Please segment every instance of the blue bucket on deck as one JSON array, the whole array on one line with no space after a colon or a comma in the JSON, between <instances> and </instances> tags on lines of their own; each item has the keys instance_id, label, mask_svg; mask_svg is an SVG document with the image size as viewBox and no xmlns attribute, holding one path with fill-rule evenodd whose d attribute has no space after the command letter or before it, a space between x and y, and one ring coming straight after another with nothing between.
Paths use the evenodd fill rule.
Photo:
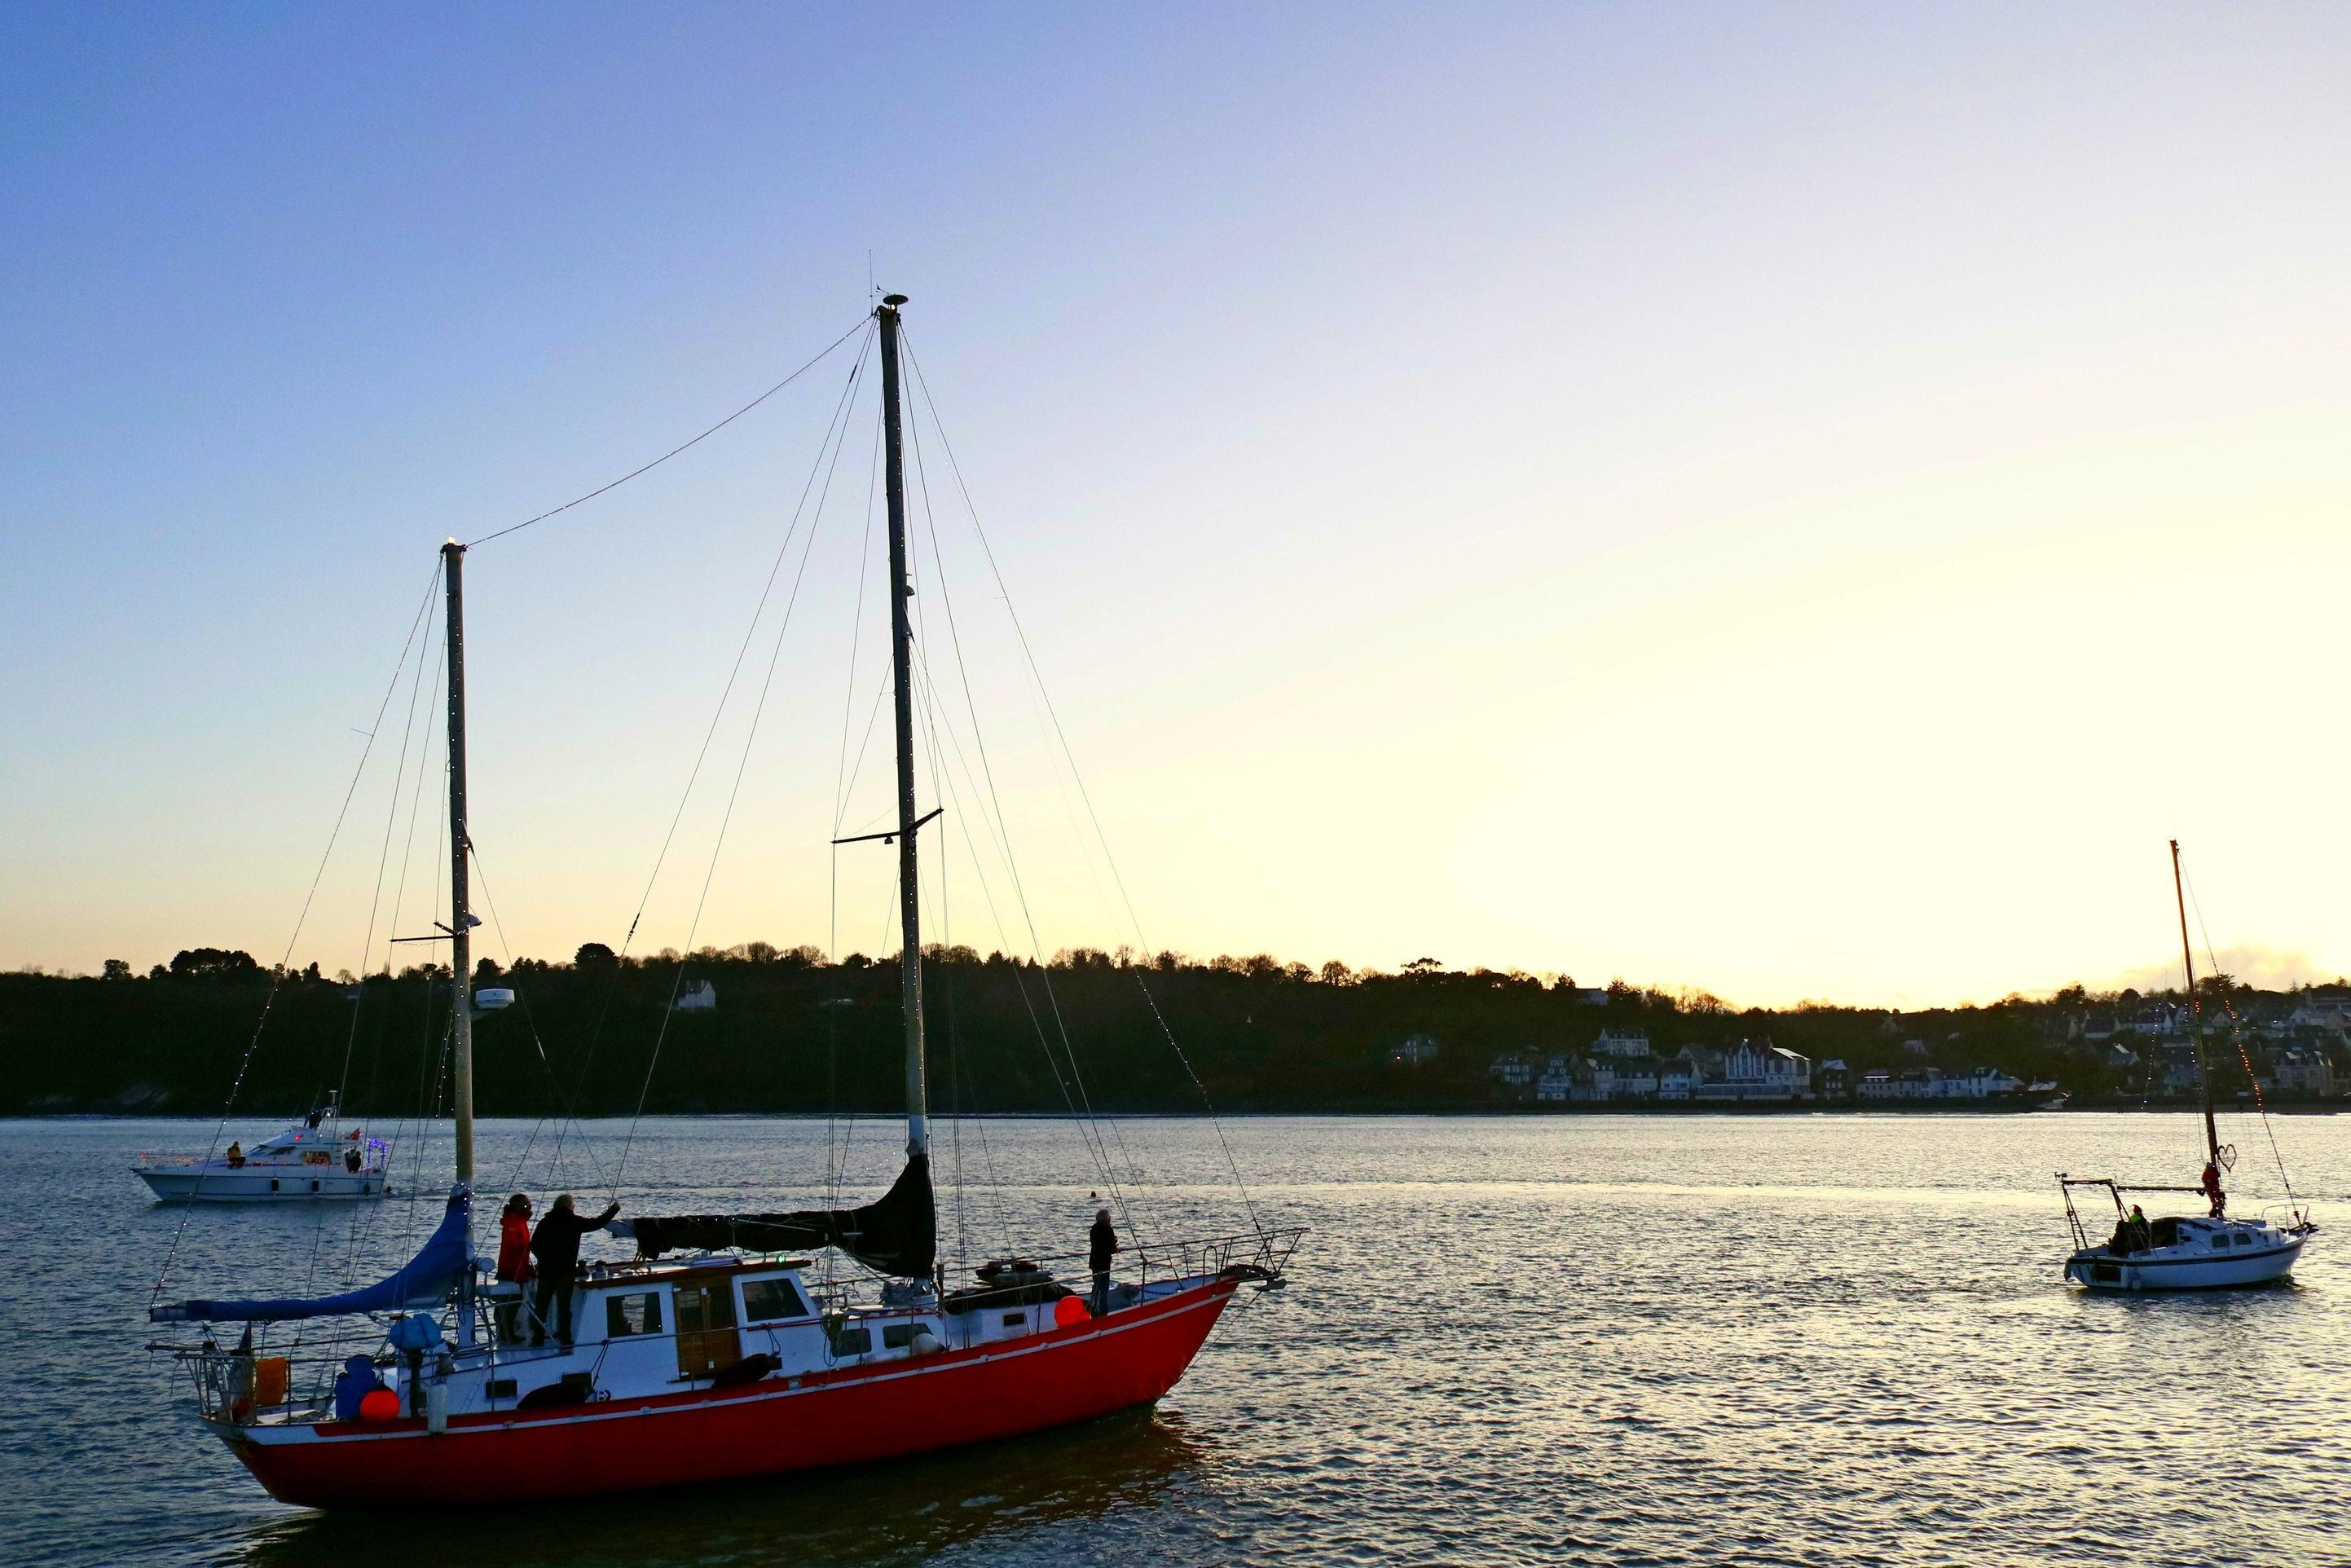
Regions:
<instances>
[{"instance_id":1,"label":"blue bucket on deck","mask_svg":"<svg viewBox=\"0 0 2351 1568\"><path fill-rule=\"evenodd\" d=\"M346 1360L334 1385L334 1402L336 1419L340 1421L360 1420L361 1401L368 1393L381 1385L370 1357L355 1354Z\"/></svg>"}]
</instances>

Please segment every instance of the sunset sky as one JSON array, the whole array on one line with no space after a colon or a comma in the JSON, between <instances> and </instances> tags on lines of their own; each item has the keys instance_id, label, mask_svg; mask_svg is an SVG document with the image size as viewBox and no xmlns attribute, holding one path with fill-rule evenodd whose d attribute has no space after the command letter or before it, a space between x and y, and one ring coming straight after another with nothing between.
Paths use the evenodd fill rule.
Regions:
<instances>
[{"instance_id":1,"label":"sunset sky","mask_svg":"<svg viewBox=\"0 0 2351 1568\"><path fill-rule=\"evenodd\" d=\"M1411 958L1710 988L1735 1001L1919 1005L2171 976L2178 956L2165 840L2182 839L2212 946L2248 979L2326 978L2351 967L2344 618L2351 532L2351 14L2279 6L1298 6L22 7L0 13L0 967L149 965L195 944L283 953L372 727L378 732L293 957L356 970L430 919L435 771L412 841L397 753L437 716L413 663L375 722L444 538L476 538L611 481L736 410L861 320L873 283L908 294L907 330L1083 780L1070 781L927 413L918 423L941 559L924 538L924 655L967 747L957 638L1040 948L1122 943L1394 967ZM856 355L857 343L673 463L468 558L475 833L499 924L482 950L557 956L625 935L716 711L717 727L633 946L766 941L888 951L889 852L826 842L883 820L880 749L834 806L876 697L873 580L851 674L874 422L868 374L780 644L805 518L725 711L718 702ZM984 948L1031 944L987 830L977 754L940 742L937 932ZM1137 935L1086 824L1090 799L1142 925ZM695 919L738 761L742 788Z\"/></svg>"}]
</instances>

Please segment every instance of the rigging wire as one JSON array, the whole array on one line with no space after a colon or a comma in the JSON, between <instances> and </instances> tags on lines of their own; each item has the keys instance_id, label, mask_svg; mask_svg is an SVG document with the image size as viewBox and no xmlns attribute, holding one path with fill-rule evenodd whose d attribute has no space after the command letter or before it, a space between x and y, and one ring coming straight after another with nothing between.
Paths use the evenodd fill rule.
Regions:
<instances>
[{"instance_id":1,"label":"rigging wire","mask_svg":"<svg viewBox=\"0 0 2351 1568\"><path fill-rule=\"evenodd\" d=\"M2272 1121L2267 1112L2259 1078L2254 1071L2243 1039L2243 1028L2232 998L2222 988L2216 987L2221 1004L2230 1018L2231 1040L2251 1087L2256 1112L2269 1145L2288 1201L2294 1201L2294 1193ZM2209 972L2216 977L2220 971L2192 880L2182 866L2182 879L2186 884L2189 903L2194 911L2198 930L2206 946ZM2195 999L2190 997L2191 1017Z\"/></svg>"},{"instance_id":2,"label":"rigging wire","mask_svg":"<svg viewBox=\"0 0 2351 1568\"><path fill-rule=\"evenodd\" d=\"M409 647L418 647L410 698L403 718L401 752L393 767L383 835L371 897L367 926L359 957L360 972L363 977L373 949L373 937L381 904L381 896L406 775L406 760L415 735L417 705L423 679L424 663L413 626L408 646L403 646L402 664L405 667ZM350 1070L364 999L364 984L353 986L344 1053L334 1099L338 1125L348 1114L347 1097ZM303 1294L308 1295L315 1284L329 1215L322 1207L316 1216L304 1272ZM353 1205L350 1218L346 1260L353 1260L369 1219L371 1204ZM441 575L442 562L438 557L419 616L428 608ZM298 1348L306 1337L306 1329L297 1329L294 1339Z\"/></svg>"},{"instance_id":3,"label":"rigging wire","mask_svg":"<svg viewBox=\"0 0 2351 1568\"><path fill-rule=\"evenodd\" d=\"M847 381L794 513L792 522L777 552L691 768L686 781L614 960L577 1078L574 1103L583 1094L620 983L623 960L630 951L705 762L791 543L827 444L853 392L864 362L866 350L862 347ZM559 1159L565 1138L559 1131L553 1158Z\"/></svg>"},{"instance_id":4,"label":"rigging wire","mask_svg":"<svg viewBox=\"0 0 2351 1568\"><path fill-rule=\"evenodd\" d=\"M753 707L733 780L687 934L686 956L680 962L614 1173L611 1197L618 1200L618 1186L676 1007L676 1003L739 794L807 570L846 439L849 412L863 365L862 353L852 371L802 494L760 601L763 612L774 579L805 514L808 524L800 559L779 621L762 683ZM820 468L824 477L811 510L807 502ZM824 456L828 445L832 453L830 464Z\"/></svg>"},{"instance_id":5,"label":"rigging wire","mask_svg":"<svg viewBox=\"0 0 2351 1568\"><path fill-rule=\"evenodd\" d=\"M1016 956L1010 963L1014 983L1038 1043L1082 1144L1123 1213L1132 1221L1104 1145L1101 1141L1089 1107L1081 1107L1081 1095L1073 1093L1070 1075L1065 1074L1022 971L1023 961ZM959 818L967 814L978 820L988 833L991 847L1007 865L1008 877L1019 889L1017 868L1012 868L999 822L991 819L985 808L983 788L975 775L950 723L946 727L950 754L962 768L975 805L967 812L951 773L946 775L949 800ZM968 831L963 837L974 866L975 880L997 929L999 947L1018 950L1019 945L1013 941ZM935 696L936 687L919 649L914 665L924 685L925 707L943 707ZM1050 1002L1050 968L1037 950L1036 934L1031 926L1030 946L1034 963Z\"/></svg>"},{"instance_id":6,"label":"rigging wire","mask_svg":"<svg viewBox=\"0 0 2351 1568\"><path fill-rule=\"evenodd\" d=\"M579 1129L581 1150L598 1186L606 1184L591 1142L575 1113L575 1102L566 1097L555 1072L532 1012L527 988L517 987L514 989L539 1063L563 1113L558 1125ZM476 836L469 824L469 858L482 888L484 904L490 916L491 926L506 956L506 970L511 975L516 960L496 908ZM547 1118L539 1117L516 1159L509 1188L519 1188L532 1150ZM550 1160L549 1184L560 1186L560 1165Z\"/></svg>"},{"instance_id":7,"label":"rigging wire","mask_svg":"<svg viewBox=\"0 0 2351 1568\"><path fill-rule=\"evenodd\" d=\"M436 736L429 706L422 716L421 739L416 747L418 768L408 792L411 812L402 845L403 853L386 929L396 932L404 901L406 882L413 856L413 845ZM388 995L386 1007L380 1009L362 1103L372 1107L381 1073L383 1049L392 1023ZM411 1121L416 1121L415 1134L420 1140L427 1136L420 1105L417 1118L404 1112L396 1118L387 1145L384 1175L389 1182L398 1151L406 1148ZM363 1206L357 1217L344 1266L345 1278L355 1276L360 1247L378 1218L376 1206ZM438 686L446 656L445 630L436 642L432 683ZM428 983L425 1033L420 1037L420 1056L429 1037L430 1000ZM363 956L360 983L364 989L372 953ZM385 977L392 977L390 940L385 949ZM396 782L393 810L396 814L399 789Z\"/></svg>"},{"instance_id":8,"label":"rigging wire","mask_svg":"<svg viewBox=\"0 0 2351 1568\"><path fill-rule=\"evenodd\" d=\"M264 1034L285 979L293 951L307 923L325 871L331 859L391 701L407 664L408 653L423 622L439 577L439 564L437 560L375 715L296 920L272 977L263 1005L214 1129L205 1158L207 1165L218 1149L220 1138ZM176 1258L193 1207L184 1205L150 1297L150 1309L160 1298Z\"/></svg>"},{"instance_id":9,"label":"rigging wire","mask_svg":"<svg viewBox=\"0 0 2351 1568\"><path fill-rule=\"evenodd\" d=\"M1001 808L962 648L959 632L939 549L920 439L920 421L911 418L905 423L914 457L916 479L935 560L940 562L939 592L948 623L950 643L974 738L1014 894L1040 967L1040 978L1085 1118L1091 1129L1105 1180L1130 1229L1134 1229L1132 1211L1116 1172L1112 1168L1102 1130L1105 1119L1096 1114L1052 980L1025 890L1011 849L1010 825ZM1108 1119L1112 1139L1119 1144L1122 1161L1127 1160L1123 1139L1114 1119ZM910 570L919 561L918 552L909 551ZM924 679L930 679L926 657Z\"/></svg>"},{"instance_id":10,"label":"rigging wire","mask_svg":"<svg viewBox=\"0 0 2351 1568\"><path fill-rule=\"evenodd\" d=\"M914 350L902 327L901 336L914 384L928 413L1003 603L1024 662L1049 717L1063 759L1071 771L1142 953L1152 949L1070 743L990 544ZM1254 1202L1205 1083L1152 994L1139 964L1129 968L1168 1043L1201 1098L1253 1230L1261 1230Z\"/></svg>"},{"instance_id":11,"label":"rigging wire","mask_svg":"<svg viewBox=\"0 0 2351 1568\"><path fill-rule=\"evenodd\" d=\"M876 404L869 463L869 489L859 556L858 587L852 601L852 623L848 675L844 683L841 733L836 765L835 810L829 856L828 968L839 964L841 824L856 776L848 765L848 737L853 709L867 580L872 566L875 507L881 483L883 415ZM846 1164L847 1144L844 1136L836 1165L835 1140L839 1128L838 1071L840 1004L847 998L821 998L827 1026L826 1124L823 1190L827 1207L837 1207ZM877 683L876 697L866 731L868 742L887 682ZM865 742L861 742L857 770L862 771ZM829 1261L826 1283L832 1281Z\"/></svg>"},{"instance_id":12,"label":"rigging wire","mask_svg":"<svg viewBox=\"0 0 2351 1568\"><path fill-rule=\"evenodd\" d=\"M363 979L373 950L373 940L381 902L381 897L406 773L406 761L414 737L416 711L423 679L424 661L419 653L407 712L403 719L401 753L395 764L381 845L371 894L366 931L360 956L359 974ZM360 1010L360 995L354 996L335 1103L341 1108L346 1097ZM441 581L442 559L437 556L424 603L429 608L433 590Z\"/></svg>"},{"instance_id":13,"label":"rigging wire","mask_svg":"<svg viewBox=\"0 0 2351 1568\"><path fill-rule=\"evenodd\" d=\"M799 368L712 426L641 466L580 497L534 517L485 535L469 542L465 548L470 549L544 521L597 497L683 454L762 404L818 365L862 329L871 329L871 317L863 318Z\"/></svg>"},{"instance_id":14,"label":"rigging wire","mask_svg":"<svg viewBox=\"0 0 2351 1568\"><path fill-rule=\"evenodd\" d=\"M939 965L946 1009L950 1100L954 1109L949 1123L956 1194L959 1263L968 1261L970 1256L962 1145L964 1112L961 1033L956 997L949 870L951 857L944 852L934 858L941 942ZM937 737L935 704L926 699L920 709L929 743L926 751L935 801L944 801L947 794ZM998 1236L1008 1255L1010 1250L1009 1229L1003 1222L1000 1187L996 1185L995 1166L983 1121L975 1127L989 1178L989 1193L995 1203ZM922 684L926 696L933 694L927 676ZM941 819L942 838L949 826Z\"/></svg>"}]
</instances>

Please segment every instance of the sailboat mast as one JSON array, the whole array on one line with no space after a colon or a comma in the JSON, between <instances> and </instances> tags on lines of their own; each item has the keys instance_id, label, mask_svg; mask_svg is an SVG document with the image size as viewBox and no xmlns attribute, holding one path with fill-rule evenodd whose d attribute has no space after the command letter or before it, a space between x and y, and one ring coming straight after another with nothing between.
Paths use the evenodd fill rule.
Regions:
<instances>
[{"instance_id":1,"label":"sailboat mast","mask_svg":"<svg viewBox=\"0 0 2351 1568\"><path fill-rule=\"evenodd\" d=\"M2185 914L2183 883L2179 844L2177 840L2168 841L2175 883L2175 899L2179 914L2190 1017L2190 1032L2202 1096L2202 1113L2208 1145L2208 1157L2217 1169L2220 1151L2211 1082L2202 1046L2199 1006L2196 996L2192 953Z\"/></svg>"},{"instance_id":2,"label":"sailboat mast","mask_svg":"<svg viewBox=\"0 0 2351 1568\"><path fill-rule=\"evenodd\" d=\"M913 593L906 541L899 361L899 308L907 297L892 293L875 311L880 333L892 612L902 948L902 1002L904 1034L904 1079L909 1155L927 1155L927 1103L920 940L916 800L913 743L911 661L912 635L907 605Z\"/></svg>"},{"instance_id":3,"label":"sailboat mast","mask_svg":"<svg viewBox=\"0 0 2351 1568\"><path fill-rule=\"evenodd\" d=\"M452 863L450 920L453 986L452 1009L455 1103L455 1181L468 1191L474 1179L475 1148L470 941L465 687L463 631L462 570L465 547L452 538L442 548L446 601L446 648L448 720L447 766Z\"/></svg>"}]
</instances>

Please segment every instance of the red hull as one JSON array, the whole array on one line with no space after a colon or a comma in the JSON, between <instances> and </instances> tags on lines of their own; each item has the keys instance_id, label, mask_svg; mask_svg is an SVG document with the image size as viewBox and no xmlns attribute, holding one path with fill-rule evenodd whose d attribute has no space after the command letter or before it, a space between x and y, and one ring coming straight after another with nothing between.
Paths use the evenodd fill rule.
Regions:
<instances>
[{"instance_id":1,"label":"red hull","mask_svg":"<svg viewBox=\"0 0 2351 1568\"><path fill-rule=\"evenodd\" d=\"M1223 1280L1101 1320L1002 1343L749 1386L605 1402L556 1412L455 1417L442 1435L426 1434L420 1420L223 1429L235 1452L275 1498L320 1509L491 1504L694 1484L861 1462L1036 1432L1157 1400L1181 1377L1232 1295L1236 1281Z\"/></svg>"}]
</instances>

